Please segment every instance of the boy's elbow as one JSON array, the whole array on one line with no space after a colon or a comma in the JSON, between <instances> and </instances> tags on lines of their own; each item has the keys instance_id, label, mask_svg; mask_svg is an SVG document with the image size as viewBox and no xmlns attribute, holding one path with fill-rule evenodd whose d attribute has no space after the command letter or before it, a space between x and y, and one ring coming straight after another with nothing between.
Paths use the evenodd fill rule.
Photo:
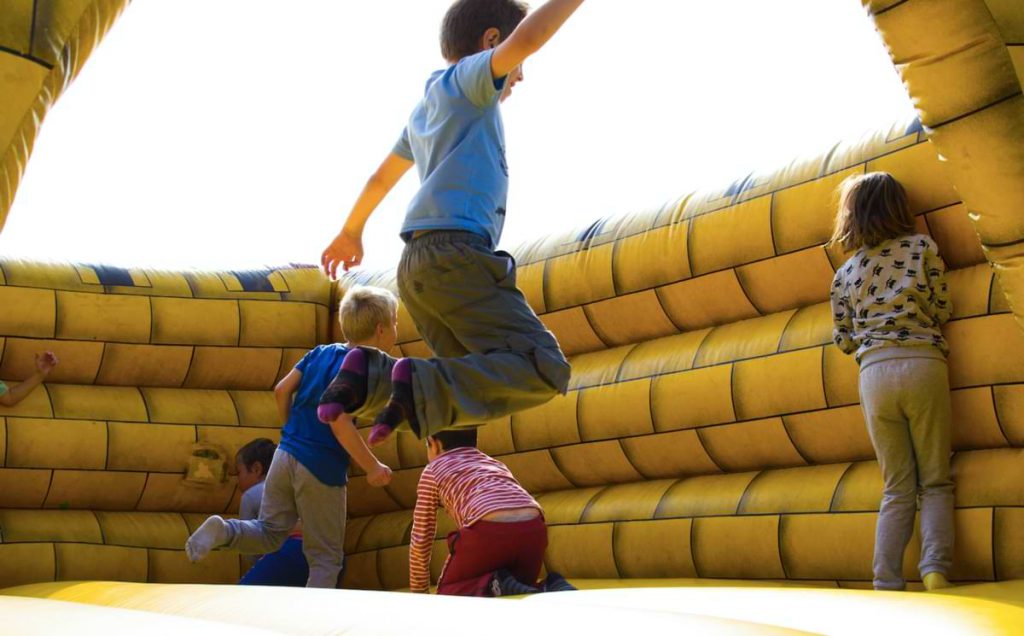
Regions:
<instances>
[{"instance_id":1,"label":"boy's elbow","mask_svg":"<svg viewBox=\"0 0 1024 636\"><path fill-rule=\"evenodd\" d=\"M0 406L11 407L15 405L16 401L10 393L6 391L0 398Z\"/></svg>"}]
</instances>

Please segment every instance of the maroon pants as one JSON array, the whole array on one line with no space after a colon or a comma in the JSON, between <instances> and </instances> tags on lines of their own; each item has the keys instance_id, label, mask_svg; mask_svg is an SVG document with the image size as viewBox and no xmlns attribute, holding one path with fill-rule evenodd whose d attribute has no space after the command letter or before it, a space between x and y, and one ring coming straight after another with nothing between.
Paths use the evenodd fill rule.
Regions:
<instances>
[{"instance_id":1,"label":"maroon pants","mask_svg":"<svg viewBox=\"0 0 1024 636\"><path fill-rule=\"evenodd\" d=\"M527 521L506 523L502 522L480 521L469 527L450 533L447 538L449 555L438 583L437 594L469 596L490 596L490 582L495 571L506 568L520 582L536 586L547 544L547 532L543 517L538 517Z\"/></svg>"}]
</instances>

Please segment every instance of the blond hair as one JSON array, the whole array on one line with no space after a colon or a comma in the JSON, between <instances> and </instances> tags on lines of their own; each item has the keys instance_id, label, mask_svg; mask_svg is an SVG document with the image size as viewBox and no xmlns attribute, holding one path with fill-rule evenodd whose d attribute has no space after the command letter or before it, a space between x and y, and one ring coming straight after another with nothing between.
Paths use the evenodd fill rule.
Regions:
<instances>
[{"instance_id":1,"label":"blond hair","mask_svg":"<svg viewBox=\"0 0 1024 636\"><path fill-rule=\"evenodd\" d=\"M838 210L830 243L841 245L845 250L853 250L864 246L873 247L886 240L913 233L915 229L914 217L910 212L904 187L890 174L883 171L848 177L839 187L839 197Z\"/></svg>"},{"instance_id":2,"label":"blond hair","mask_svg":"<svg viewBox=\"0 0 1024 636\"><path fill-rule=\"evenodd\" d=\"M348 290L339 304L339 320L342 332L346 340L351 343L366 341L374 336L378 325L382 325L387 328L393 326L397 319L398 300L392 292L384 288L367 286L355 286Z\"/></svg>"}]
</instances>

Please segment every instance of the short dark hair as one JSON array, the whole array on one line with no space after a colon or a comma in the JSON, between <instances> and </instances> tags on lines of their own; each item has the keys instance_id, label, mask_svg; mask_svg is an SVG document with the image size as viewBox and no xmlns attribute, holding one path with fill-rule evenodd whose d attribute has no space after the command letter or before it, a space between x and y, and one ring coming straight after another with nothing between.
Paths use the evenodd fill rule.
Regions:
<instances>
[{"instance_id":1,"label":"short dark hair","mask_svg":"<svg viewBox=\"0 0 1024 636\"><path fill-rule=\"evenodd\" d=\"M477 446L478 429L475 427L466 427L443 430L430 436L440 443L443 450L447 451L452 449L465 447L474 448Z\"/></svg>"},{"instance_id":2,"label":"short dark hair","mask_svg":"<svg viewBox=\"0 0 1024 636\"><path fill-rule=\"evenodd\" d=\"M443 20L441 30L441 52L446 61L456 61L479 52L480 39L489 28L497 28L502 40L508 37L525 17L528 11L528 5L524 2L513 0L457 0L448 10Z\"/></svg>"},{"instance_id":3,"label":"short dark hair","mask_svg":"<svg viewBox=\"0 0 1024 636\"><path fill-rule=\"evenodd\" d=\"M254 464L258 461L261 465L265 475L268 471L276 449L276 444L271 440L267 438L257 438L242 446L238 451L236 455L236 463L241 463L251 470Z\"/></svg>"}]
</instances>

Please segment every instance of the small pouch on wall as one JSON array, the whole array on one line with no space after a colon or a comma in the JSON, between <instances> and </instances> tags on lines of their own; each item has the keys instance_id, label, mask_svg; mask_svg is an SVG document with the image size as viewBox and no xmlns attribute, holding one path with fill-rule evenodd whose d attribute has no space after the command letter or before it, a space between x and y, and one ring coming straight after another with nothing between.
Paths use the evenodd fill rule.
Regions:
<instances>
[{"instance_id":1,"label":"small pouch on wall","mask_svg":"<svg viewBox=\"0 0 1024 636\"><path fill-rule=\"evenodd\" d=\"M189 457L187 473L182 482L187 486L200 488L215 486L225 481L227 473L226 451L221 447L214 444L198 443L193 446Z\"/></svg>"}]
</instances>

